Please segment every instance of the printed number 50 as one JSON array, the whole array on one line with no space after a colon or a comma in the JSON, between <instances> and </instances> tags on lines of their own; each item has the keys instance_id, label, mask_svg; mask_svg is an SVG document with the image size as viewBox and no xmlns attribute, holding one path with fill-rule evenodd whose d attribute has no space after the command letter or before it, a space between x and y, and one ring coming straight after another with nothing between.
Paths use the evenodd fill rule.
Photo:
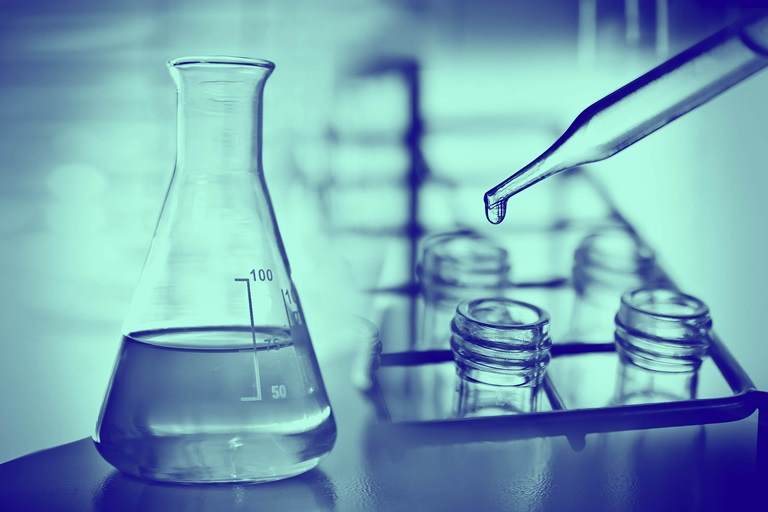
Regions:
<instances>
[{"instance_id":1,"label":"printed number 50","mask_svg":"<svg viewBox=\"0 0 768 512\"><path fill-rule=\"evenodd\" d=\"M279 385L275 385L271 386L272 399L285 399L287 396L287 389L285 385L281 384Z\"/></svg>"}]
</instances>

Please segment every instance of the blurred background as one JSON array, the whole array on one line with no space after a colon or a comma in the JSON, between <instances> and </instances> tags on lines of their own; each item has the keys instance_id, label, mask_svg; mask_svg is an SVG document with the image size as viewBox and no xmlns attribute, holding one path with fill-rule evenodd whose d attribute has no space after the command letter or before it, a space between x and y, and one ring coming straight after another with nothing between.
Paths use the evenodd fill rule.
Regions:
<instances>
[{"instance_id":1,"label":"blurred background","mask_svg":"<svg viewBox=\"0 0 768 512\"><path fill-rule=\"evenodd\" d=\"M509 221L493 228L485 221L481 194L544 150L584 106L680 50L749 12L760 2L717 0L484 0L170 1L100 2L0 1L0 174L0 283L0 462L91 434L120 342L121 327L173 166L175 151L175 90L164 63L181 55L233 55L268 58L278 65L266 88L264 159L267 179L321 363L344 351L333 343L333 317L351 313L371 317L375 304L361 291L400 282L417 235L458 226L501 232L511 225L548 215L547 182L510 204ZM764 195L768 187L765 150L768 75L765 71L614 158L587 170L604 182L622 210L656 249L659 259L682 288L710 304L716 330L761 389L768 388L768 352L761 315L768 308ZM590 210L588 196L575 210Z\"/></svg>"}]
</instances>

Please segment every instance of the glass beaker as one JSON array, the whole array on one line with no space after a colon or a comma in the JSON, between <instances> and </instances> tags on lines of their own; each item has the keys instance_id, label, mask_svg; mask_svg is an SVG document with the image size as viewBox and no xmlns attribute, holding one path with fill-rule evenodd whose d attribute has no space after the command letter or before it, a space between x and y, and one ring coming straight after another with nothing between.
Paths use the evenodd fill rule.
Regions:
<instances>
[{"instance_id":1,"label":"glass beaker","mask_svg":"<svg viewBox=\"0 0 768 512\"><path fill-rule=\"evenodd\" d=\"M573 287L576 295L573 308L570 329L566 336L568 341L589 342L595 343L611 341L614 327L613 319L616 309L616 305L625 291L634 288L653 285L658 278L655 256L653 250L641 242L625 229L619 226L610 226L596 231L586 236L575 250L572 277Z\"/></svg>"},{"instance_id":2,"label":"glass beaker","mask_svg":"<svg viewBox=\"0 0 768 512\"><path fill-rule=\"evenodd\" d=\"M265 183L261 160L263 87L275 65L269 61L224 57L195 57L172 60L168 66L178 88L177 149L176 164L123 331L124 336L93 440L102 456L121 471L149 479L184 482L272 481L311 470L335 443L336 428Z\"/></svg>"},{"instance_id":3,"label":"glass beaker","mask_svg":"<svg viewBox=\"0 0 768 512\"><path fill-rule=\"evenodd\" d=\"M549 315L538 307L527 303L504 298L482 298L459 303L451 326L452 330L451 345L459 379L456 414L460 417L523 413L537 411L540 386L550 359Z\"/></svg>"},{"instance_id":4,"label":"glass beaker","mask_svg":"<svg viewBox=\"0 0 768 512\"><path fill-rule=\"evenodd\" d=\"M696 397L698 370L708 349L712 322L707 306L699 299L673 290L663 289L637 289L624 293L615 321L615 342L620 361L615 393L614 404L631 404L688 400Z\"/></svg>"},{"instance_id":5,"label":"glass beaker","mask_svg":"<svg viewBox=\"0 0 768 512\"><path fill-rule=\"evenodd\" d=\"M423 240L417 272L422 291L423 301L422 315L419 332L415 344L417 349L448 349L451 332L451 321L460 301L490 295L500 295L505 287L509 287L511 269L508 252L493 241L479 234L466 230L432 234Z\"/></svg>"}]
</instances>

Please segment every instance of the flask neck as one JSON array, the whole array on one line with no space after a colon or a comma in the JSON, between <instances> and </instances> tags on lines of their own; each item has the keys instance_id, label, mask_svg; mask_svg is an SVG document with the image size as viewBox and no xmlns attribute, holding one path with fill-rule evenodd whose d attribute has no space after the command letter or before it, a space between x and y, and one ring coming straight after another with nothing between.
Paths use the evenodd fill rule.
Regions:
<instances>
[{"instance_id":1,"label":"flask neck","mask_svg":"<svg viewBox=\"0 0 768 512\"><path fill-rule=\"evenodd\" d=\"M264 61L230 58L197 58L193 59L178 59L168 64L177 86L178 94L177 121L177 170L187 173L204 174L251 172L261 172L261 165L263 94L264 85L273 68L272 64Z\"/></svg>"}]
</instances>

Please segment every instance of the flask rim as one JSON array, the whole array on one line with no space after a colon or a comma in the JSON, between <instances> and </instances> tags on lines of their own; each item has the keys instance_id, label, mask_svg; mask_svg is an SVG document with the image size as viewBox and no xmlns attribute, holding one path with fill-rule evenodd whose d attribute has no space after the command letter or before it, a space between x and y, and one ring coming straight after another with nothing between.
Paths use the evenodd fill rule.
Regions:
<instances>
[{"instance_id":1,"label":"flask rim","mask_svg":"<svg viewBox=\"0 0 768 512\"><path fill-rule=\"evenodd\" d=\"M184 56L169 60L166 65L170 68L181 68L193 66L210 66L255 67L270 70L275 70L275 63L265 59L231 56Z\"/></svg>"},{"instance_id":2,"label":"flask rim","mask_svg":"<svg viewBox=\"0 0 768 512\"><path fill-rule=\"evenodd\" d=\"M669 319L695 319L709 314L709 307L698 298L681 292L666 288L648 288L642 287L626 291L621 298L621 305L629 309L653 317ZM660 302L672 303L687 308L688 312L664 312L649 306Z\"/></svg>"}]
</instances>

